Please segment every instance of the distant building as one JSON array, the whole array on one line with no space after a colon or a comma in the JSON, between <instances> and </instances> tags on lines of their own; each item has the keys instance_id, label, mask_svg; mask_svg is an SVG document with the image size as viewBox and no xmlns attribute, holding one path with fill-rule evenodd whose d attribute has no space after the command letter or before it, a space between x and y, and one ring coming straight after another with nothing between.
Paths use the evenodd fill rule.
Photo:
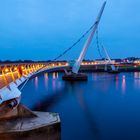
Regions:
<instances>
[{"instance_id":1,"label":"distant building","mask_svg":"<svg viewBox=\"0 0 140 140\"><path fill-rule=\"evenodd\" d=\"M140 65L140 58L136 60L135 59L134 63Z\"/></svg>"}]
</instances>

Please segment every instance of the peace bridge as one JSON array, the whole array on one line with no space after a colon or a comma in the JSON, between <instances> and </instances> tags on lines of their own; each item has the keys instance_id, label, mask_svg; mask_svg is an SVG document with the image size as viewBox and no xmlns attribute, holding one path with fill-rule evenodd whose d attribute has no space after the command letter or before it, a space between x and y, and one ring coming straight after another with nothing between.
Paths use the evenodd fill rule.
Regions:
<instances>
[{"instance_id":1,"label":"peace bridge","mask_svg":"<svg viewBox=\"0 0 140 140\"><path fill-rule=\"evenodd\" d=\"M41 63L36 62L32 63L14 63L4 64L0 64L0 88L2 88L9 85L10 83L15 82L15 84L17 80L21 80L24 76L25 79L28 75L35 75L41 72L49 70L53 71L60 70L64 71L64 68L69 69L71 69L69 62L65 61L59 61L55 62L47 62ZM104 68L107 64L108 68L111 66L106 63L106 61L101 60L103 61L83 61L81 65L81 70L87 71L85 70L100 71L105 71ZM123 71L138 71L140 66L140 61L138 60L137 60L132 63L125 63L115 62L115 60L112 60L112 64L114 64L117 66L119 66L119 69Z\"/></svg>"}]
</instances>

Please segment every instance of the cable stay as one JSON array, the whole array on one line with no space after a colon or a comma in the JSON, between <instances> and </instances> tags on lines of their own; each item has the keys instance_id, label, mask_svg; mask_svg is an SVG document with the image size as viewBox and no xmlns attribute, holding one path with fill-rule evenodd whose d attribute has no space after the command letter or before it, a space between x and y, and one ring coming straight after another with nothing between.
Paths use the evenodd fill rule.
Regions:
<instances>
[{"instance_id":1,"label":"cable stay","mask_svg":"<svg viewBox=\"0 0 140 140\"><path fill-rule=\"evenodd\" d=\"M55 58L54 57L53 61L56 61L67 53L79 43L83 40L83 37L84 39L86 35L93 29L96 24L96 21L83 35L78 39L76 39L78 40L74 43L69 47L67 47L69 48L64 51L59 55Z\"/></svg>"},{"instance_id":2,"label":"cable stay","mask_svg":"<svg viewBox=\"0 0 140 140\"><path fill-rule=\"evenodd\" d=\"M97 28L98 28L99 23L103 13L106 3L107 2L104 2L100 11L95 22L95 25L87 39L81 52L79 57L76 61L73 67L72 68L72 72L76 74L77 74L80 68L80 66L84 58L88 48L89 47L95 33Z\"/></svg>"},{"instance_id":3,"label":"cable stay","mask_svg":"<svg viewBox=\"0 0 140 140\"><path fill-rule=\"evenodd\" d=\"M98 52L101 58L103 59L103 56L101 52L100 47L101 47L105 56L105 61L106 61L108 65L109 63L111 67L111 71L115 71L119 69L118 68L114 66L116 65L112 64L111 59L107 51L104 46L100 43L99 38L98 30L97 28L96 35L96 43ZM105 65L105 71L107 71L107 65Z\"/></svg>"},{"instance_id":4,"label":"cable stay","mask_svg":"<svg viewBox=\"0 0 140 140\"><path fill-rule=\"evenodd\" d=\"M65 80L71 80L69 81L74 80L87 80L87 75L79 73L78 72L80 68L80 66L86 54L87 50L89 47L94 36L94 34L95 34L101 18L106 4L106 1L105 1L102 6L100 11L94 24L94 26L91 31L91 32L88 37L84 45L79 57L74 64L72 68L72 72L68 74L66 74L62 77L64 81Z\"/></svg>"},{"instance_id":5,"label":"cable stay","mask_svg":"<svg viewBox=\"0 0 140 140\"><path fill-rule=\"evenodd\" d=\"M99 42L100 42L99 39L98 29L97 27L96 36L96 44L99 55L102 60L103 58L103 56L101 52Z\"/></svg>"}]
</instances>

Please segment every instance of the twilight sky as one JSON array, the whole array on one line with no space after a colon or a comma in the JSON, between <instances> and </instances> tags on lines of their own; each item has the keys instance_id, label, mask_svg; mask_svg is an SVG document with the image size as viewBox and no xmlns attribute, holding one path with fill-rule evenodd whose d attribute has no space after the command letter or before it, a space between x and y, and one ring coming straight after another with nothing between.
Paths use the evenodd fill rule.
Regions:
<instances>
[{"instance_id":1,"label":"twilight sky","mask_svg":"<svg viewBox=\"0 0 140 140\"><path fill-rule=\"evenodd\" d=\"M0 59L5 60L9 59L12 60L22 59L45 60L52 59L58 55L75 42L94 22L104 0L37 0L0 0ZM100 40L105 47L112 58L121 58L125 57L130 56L140 57L140 0L108 0L104 13L99 26L99 36ZM85 58L97 59L95 58L100 58L95 43L95 36L87 54ZM80 44L75 47L69 54L65 55L62 59L76 59L79 53L83 46L84 40Z\"/></svg>"}]
</instances>

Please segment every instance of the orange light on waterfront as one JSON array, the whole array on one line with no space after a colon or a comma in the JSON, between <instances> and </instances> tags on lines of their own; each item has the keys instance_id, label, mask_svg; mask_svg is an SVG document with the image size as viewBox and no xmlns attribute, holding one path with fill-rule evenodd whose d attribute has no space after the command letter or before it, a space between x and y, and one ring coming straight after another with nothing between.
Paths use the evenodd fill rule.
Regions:
<instances>
[{"instance_id":1,"label":"orange light on waterfront","mask_svg":"<svg viewBox=\"0 0 140 140\"><path fill-rule=\"evenodd\" d=\"M136 60L135 62L134 60L134 64L139 64L140 66L140 60Z\"/></svg>"},{"instance_id":2,"label":"orange light on waterfront","mask_svg":"<svg viewBox=\"0 0 140 140\"><path fill-rule=\"evenodd\" d=\"M94 62L95 66L97 63L98 62Z\"/></svg>"}]
</instances>

